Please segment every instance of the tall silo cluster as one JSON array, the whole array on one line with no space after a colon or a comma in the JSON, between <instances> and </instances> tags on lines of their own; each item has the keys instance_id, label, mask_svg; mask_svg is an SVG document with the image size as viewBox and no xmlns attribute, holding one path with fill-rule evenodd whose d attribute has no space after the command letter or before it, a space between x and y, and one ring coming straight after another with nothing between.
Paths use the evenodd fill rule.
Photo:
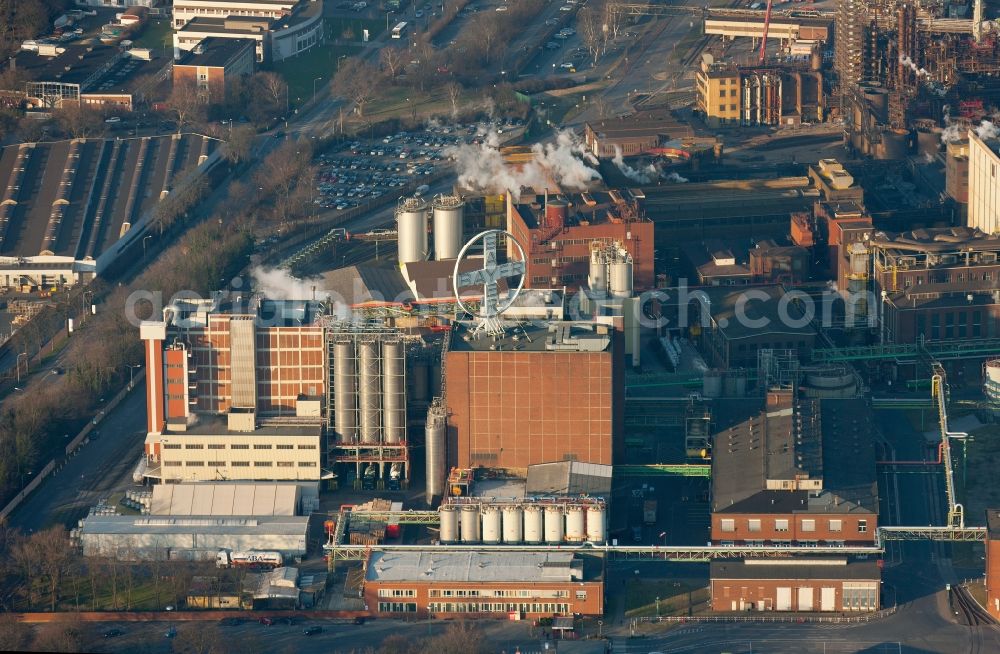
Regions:
<instances>
[{"instance_id":1,"label":"tall silo cluster","mask_svg":"<svg viewBox=\"0 0 1000 654\"><path fill-rule=\"evenodd\" d=\"M607 538L607 514L605 501L595 498L492 500L469 498L451 498L439 507L440 540L443 545L456 543L493 545L506 544L557 545L567 543L604 543Z\"/></svg>"},{"instance_id":2,"label":"tall silo cluster","mask_svg":"<svg viewBox=\"0 0 1000 654\"><path fill-rule=\"evenodd\" d=\"M399 336L392 333L344 333L333 335L332 353L333 424L338 444L384 445L398 445L406 442L406 349Z\"/></svg>"},{"instance_id":3,"label":"tall silo cluster","mask_svg":"<svg viewBox=\"0 0 1000 654\"><path fill-rule=\"evenodd\" d=\"M630 298L633 294L633 261L631 255L620 242L594 242L591 251L588 281L589 288L595 293L617 298Z\"/></svg>"},{"instance_id":4,"label":"tall silo cluster","mask_svg":"<svg viewBox=\"0 0 1000 654\"><path fill-rule=\"evenodd\" d=\"M456 259L464 243L464 218L465 204L461 197L453 194L438 194L429 205L424 199L416 197L402 199L397 206L395 213L397 225L397 255L399 263L409 263L427 260L431 254L428 232L428 223L432 225L431 232L433 236L433 259L440 260Z\"/></svg>"}]
</instances>

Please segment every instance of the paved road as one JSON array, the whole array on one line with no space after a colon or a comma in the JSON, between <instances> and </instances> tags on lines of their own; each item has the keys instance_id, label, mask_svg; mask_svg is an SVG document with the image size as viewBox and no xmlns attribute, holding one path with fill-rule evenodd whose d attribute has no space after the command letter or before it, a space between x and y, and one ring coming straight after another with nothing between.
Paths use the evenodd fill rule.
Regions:
<instances>
[{"instance_id":1,"label":"paved road","mask_svg":"<svg viewBox=\"0 0 1000 654\"><path fill-rule=\"evenodd\" d=\"M77 454L68 460L64 468L47 479L10 517L10 524L25 531L42 529L57 523L70 527L75 526L77 519L84 517L91 506L114 490L131 485L131 475L138 461L145 435L145 402L141 384L137 384L137 388L114 409L99 425L100 437L77 449Z\"/></svg>"}]
</instances>

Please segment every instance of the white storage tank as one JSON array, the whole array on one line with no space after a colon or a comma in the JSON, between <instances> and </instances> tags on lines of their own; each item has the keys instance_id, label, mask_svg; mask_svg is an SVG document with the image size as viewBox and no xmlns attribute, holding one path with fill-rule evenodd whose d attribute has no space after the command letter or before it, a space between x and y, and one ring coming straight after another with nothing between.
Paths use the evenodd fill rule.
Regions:
<instances>
[{"instance_id":1,"label":"white storage tank","mask_svg":"<svg viewBox=\"0 0 1000 654\"><path fill-rule=\"evenodd\" d=\"M454 506L448 505L444 505L439 508L440 531L439 536L440 543L456 543L459 539L459 517L458 512Z\"/></svg>"},{"instance_id":2,"label":"white storage tank","mask_svg":"<svg viewBox=\"0 0 1000 654\"><path fill-rule=\"evenodd\" d=\"M596 247L591 250L588 283L591 290L599 295L608 293L608 266L605 253L602 249Z\"/></svg>"},{"instance_id":3,"label":"white storage tank","mask_svg":"<svg viewBox=\"0 0 1000 654\"><path fill-rule=\"evenodd\" d=\"M544 511L544 538L546 543L553 544L558 544L563 541L564 533L563 520L564 520L562 507L558 506L547 506Z\"/></svg>"},{"instance_id":4,"label":"white storage tank","mask_svg":"<svg viewBox=\"0 0 1000 654\"><path fill-rule=\"evenodd\" d=\"M427 204L423 199L413 197L401 200L396 209L398 259L399 263L404 263L427 260L428 255L427 210Z\"/></svg>"},{"instance_id":5,"label":"white storage tank","mask_svg":"<svg viewBox=\"0 0 1000 654\"><path fill-rule=\"evenodd\" d=\"M537 506L526 506L523 512L523 529L524 542L528 544L541 544L543 536L543 514L541 508Z\"/></svg>"},{"instance_id":6,"label":"white storage tank","mask_svg":"<svg viewBox=\"0 0 1000 654\"><path fill-rule=\"evenodd\" d=\"M610 287L611 295L617 298L628 298L632 296L633 288L633 265L630 257L623 260L613 261L610 265Z\"/></svg>"},{"instance_id":7,"label":"white storage tank","mask_svg":"<svg viewBox=\"0 0 1000 654\"><path fill-rule=\"evenodd\" d=\"M572 505L567 508L566 515L566 527L565 540L572 542L583 542L586 538L586 519L585 510L582 505Z\"/></svg>"},{"instance_id":8,"label":"white storage tank","mask_svg":"<svg viewBox=\"0 0 1000 654\"><path fill-rule=\"evenodd\" d=\"M509 544L519 544L522 540L522 510L520 506L516 505L510 505L504 507L502 511L503 517L503 542Z\"/></svg>"},{"instance_id":9,"label":"white storage tank","mask_svg":"<svg viewBox=\"0 0 1000 654\"><path fill-rule=\"evenodd\" d=\"M489 544L498 544L501 539L501 512L499 508L494 506L486 506L482 512L482 542Z\"/></svg>"},{"instance_id":10,"label":"white storage tank","mask_svg":"<svg viewBox=\"0 0 1000 654\"><path fill-rule=\"evenodd\" d=\"M435 197L432 203L433 215L433 224L432 228L434 248L434 258L437 260L456 259L463 244L464 230L464 203L458 195L443 194Z\"/></svg>"},{"instance_id":11,"label":"white storage tank","mask_svg":"<svg viewBox=\"0 0 1000 654\"><path fill-rule=\"evenodd\" d=\"M591 505L587 511L587 541L594 543L603 543L606 539L605 512L605 508L600 505Z\"/></svg>"},{"instance_id":12,"label":"white storage tank","mask_svg":"<svg viewBox=\"0 0 1000 654\"><path fill-rule=\"evenodd\" d=\"M460 523L461 539L463 543L474 543L480 541L480 516L479 507L475 505L464 505L461 510L461 519Z\"/></svg>"}]
</instances>

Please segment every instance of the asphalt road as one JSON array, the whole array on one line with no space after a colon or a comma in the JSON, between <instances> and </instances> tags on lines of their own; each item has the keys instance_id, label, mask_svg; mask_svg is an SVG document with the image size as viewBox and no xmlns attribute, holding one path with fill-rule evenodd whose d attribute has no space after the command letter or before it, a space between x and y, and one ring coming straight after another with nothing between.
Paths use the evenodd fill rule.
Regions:
<instances>
[{"instance_id":1,"label":"asphalt road","mask_svg":"<svg viewBox=\"0 0 1000 654\"><path fill-rule=\"evenodd\" d=\"M145 402L141 384L137 384L137 388L103 419L98 428L100 434L98 440L92 440L78 449L77 454L68 460L62 470L51 475L9 518L10 525L21 528L24 532L39 530L55 524L73 527L78 519L85 516L89 508L112 492L132 485L131 475L138 461L145 435Z\"/></svg>"}]
</instances>

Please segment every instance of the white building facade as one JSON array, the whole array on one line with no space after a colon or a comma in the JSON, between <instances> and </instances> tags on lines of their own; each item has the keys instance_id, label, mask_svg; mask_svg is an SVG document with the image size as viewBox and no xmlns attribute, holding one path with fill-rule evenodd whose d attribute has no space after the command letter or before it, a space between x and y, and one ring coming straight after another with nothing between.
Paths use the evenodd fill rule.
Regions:
<instances>
[{"instance_id":1,"label":"white building facade","mask_svg":"<svg viewBox=\"0 0 1000 654\"><path fill-rule=\"evenodd\" d=\"M969 130L969 184L968 227L979 229L985 233L994 235L1000 233L1000 179L1000 156L997 151L1000 147L1000 141L993 139L986 141L979 138L974 131Z\"/></svg>"}]
</instances>

